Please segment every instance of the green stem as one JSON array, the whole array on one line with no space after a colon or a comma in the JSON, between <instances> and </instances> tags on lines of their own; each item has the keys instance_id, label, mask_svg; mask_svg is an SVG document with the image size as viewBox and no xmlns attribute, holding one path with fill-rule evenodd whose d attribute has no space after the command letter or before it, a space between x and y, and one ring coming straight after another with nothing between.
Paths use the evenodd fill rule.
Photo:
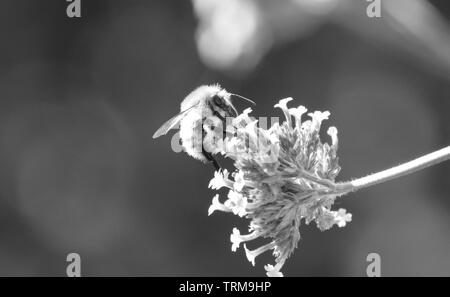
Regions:
<instances>
[{"instance_id":1,"label":"green stem","mask_svg":"<svg viewBox=\"0 0 450 297\"><path fill-rule=\"evenodd\" d=\"M418 171L445 161L450 159L450 145L437 151L428 154L403 164L360 178L350 181L338 183L336 185L337 192L342 195L347 193L356 191L368 187L395 179Z\"/></svg>"}]
</instances>

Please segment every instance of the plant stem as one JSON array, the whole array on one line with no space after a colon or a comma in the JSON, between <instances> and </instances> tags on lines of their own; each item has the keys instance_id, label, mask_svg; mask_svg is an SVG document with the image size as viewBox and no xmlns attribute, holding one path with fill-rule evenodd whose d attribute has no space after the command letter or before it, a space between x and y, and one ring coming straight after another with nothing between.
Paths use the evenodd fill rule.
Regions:
<instances>
[{"instance_id":1,"label":"plant stem","mask_svg":"<svg viewBox=\"0 0 450 297\"><path fill-rule=\"evenodd\" d=\"M363 188L389 181L415 172L450 159L450 145L437 151L428 154L403 164L360 178L351 181L339 183L336 184L336 189L339 194L345 194L349 192L353 192Z\"/></svg>"}]
</instances>

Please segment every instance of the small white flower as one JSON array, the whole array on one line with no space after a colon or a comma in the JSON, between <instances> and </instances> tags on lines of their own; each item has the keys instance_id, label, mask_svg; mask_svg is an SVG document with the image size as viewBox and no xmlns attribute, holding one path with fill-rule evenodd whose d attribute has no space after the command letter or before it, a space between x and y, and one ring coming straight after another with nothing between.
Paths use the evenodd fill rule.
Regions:
<instances>
[{"instance_id":1,"label":"small white flower","mask_svg":"<svg viewBox=\"0 0 450 297\"><path fill-rule=\"evenodd\" d=\"M241 237L240 232L237 228L233 228L233 232L230 236L230 240L232 243L232 248L231 248L234 253L240 245L240 244L242 241Z\"/></svg>"},{"instance_id":2,"label":"small white flower","mask_svg":"<svg viewBox=\"0 0 450 297\"><path fill-rule=\"evenodd\" d=\"M233 184L234 190L235 190L239 192L244 188L245 184L244 176L244 172L239 170L234 176L234 186Z\"/></svg>"},{"instance_id":3,"label":"small white flower","mask_svg":"<svg viewBox=\"0 0 450 297\"><path fill-rule=\"evenodd\" d=\"M241 194L235 191L230 190L228 194L228 198L229 198L224 204L227 208L231 209L234 214L239 216L242 217L246 214L247 198L245 197Z\"/></svg>"},{"instance_id":4,"label":"small white flower","mask_svg":"<svg viewBox=\"0 0 450 297\"><path fill-rule=\"evenodd\" d=\"M332 143L332 148L335 150L337 150L338 144L338 135L337 137L338 132L336 127L329 127L327 134L331 137Z\"/></svg>"},{"instance_id":5,"label":"small white flower","mask_svg":"<svg viewBox=\"0 0 450 297\"><path fill-rule=\"evenodd\" d=\"M232 155L236 154L240 152L239 143L239 142L238 138L234 137L226 137L224 141L224 152L221 154L226 155L232 154L230 155ZM245 153L245 150L244 151Z\"/></svg>"},{"instance_id":6,"label":"small white flower","mask_svg":"<svg viewBox=\"0 0 450 297\"><path fill-rule=\"evenodd\" d=\"M335 219L337 223L338 227L345 227L347 223L352 221L352 214L348 213L346 213L346 210L341 208L336 213L336 217Z\"/></svg>"},{"instance_id":7,"label":"small white flower","mask_svg":"<svg viewBox=\"0 0 450 297\"><path fill-rule=\"evenodd\" d=\"M321 215L320 215L315 218L318 228L323 231L331 229L336 223L336 216L337 212L329 210L322 206L322 210Z\"/></svg>"},{"instance_id":8,"label":"small white flower","mask_svg":"<svg viewBox=\"0 0 450 297\"><path fill-rule=\"evenodd\" d=\"M312 113L307 114L312 118L312 126L311 124L312 129L313 129L318 132L320 129L322 121L328 119L330 115L330 112L328 111L320 112L322 111L316 111Z\"/></svg>"},{"instance_id":9,"label":"small white flower","mask_svg":"<svg viewBox=\"0 0 450 297\"><path fill-rule=\"evenodd\" d=\"M255 261L256 257L265 252L269 250L274 248L276 246L275 242L271 242L258 248L254 250L251 250L247 249L246 244L244 244L244 248L246 253L246 256L249 262L251 262L254 267L255 265Z\"/></svg>"},{"instance_id":10,"label":"small white flower","mask_svg":"<svg viewBox=\"0 0 450 297\"><path fill-rule=\"evenodd\" d=\"M301 130L304 132L310 133L312 125L312 121L311 120L308 120L304 121L301 125Z\"/></svg>"},{"instance_id":11,"label":"small white flower","mask_svg":"<svg viewBox=\"0 0 450 297\"><path fill-rule=\"evenodd\" d=\"M253 120L249 117L249 115L252 111L252 109L250 108L246 108L241 114L236 117L232 119L232 123L234 127L235 125L237 128L244 127Z\"/></svg>"},{"instance_id":12,"label":"small white flower","mask_svg":"<svg viewBox=\"0 0 450 297\"><path fill-rule=\"evenodd\" d=\"M278 270L280 270L282 265L277 264L277 265L274 266L270 264L268 264L264 266L264 267L266 271L266 275L269 277L283 277L283 273Z\"/></svg>"},{"instance_id":13,"label":"small white flower","mask_svg":"<svg viewBox=\"0 0 450 297\"><path fill-rule=\"evenodd\" d=\"M292 123L290 113L289 115L289 110L286 104L294 99L291 97L287 97L289 98L281 99L278 103L274 105L275 108L279 108L282 109L289 127L292 127Z\"/></svg>"},{"instance_id":14,"label":"small white flower","mask_svg":"<svg viewBox=\"0 0 450 297\"><path fill-rule=\"evenodd\" d=\"M297 126L299 130L301 126L301 123L302 115L307 112L307 110L304 106L300 106L297 108L290 108L289 111L290 115L294 116L294 117L296 121L296 128Z\"/></svg>"},{"instance_id":15,"label":"small white flower","mask_svg":"<svg viewBox=\"0 0 450 297\"><path fill-rule=\"evenodd\" d=\"M225 169L222 171L219 170L214 173L214 178L212 179L211 180L208 186L208 187L212 189L217 190L223 187L227 187L232 188L232 183L228 178L229 172Z\"/></svg>"},{"instance_id":16,"label":"small white flower","mask_svg":"<svg viewBox=\"0 0 450 297\"><path fill-rule=\"evenodd\" d=\"M257 136L256 129L257 128L256 126L258 122L258 120L254 120L247 124L247 126L245 128L245 132L247 132L249 136L250 136L252 140L256 142L257 140L258 134Z\"/></svg>"},{"instance_id":17,"label":"small white flower","mask_svg":"<svg viewBox=\"0 0 450 297\"><path fill-rule=\"evenodd\" d=\"M291 97L286 97L288 98L281 99L278 103L273 106L276 108L281 108L284 112L284 110L288 110L287 105L287 103L293 100L293 98Z\"/></svg>"},{"instance_id":18,"label":"small white flower","mask_svg":"<svg viewBox=\"0 0 450 297\"><path fill-rule=\"evenodd\" d=\"M253 240L259 237L261 235L256 231L252 231L254 232L245 235L241 235L239 230L237 228L233 228L233 232L230 236L230 240L232 243L232 251L235 252L240 245L240 243Z\"/></svg>"},{"instance_id":19,"label":"small white flower","mask_svg":"<svg viewBox=\"0 0 450 297\"><path fill-rule=\"evenodd\" d=\"M225 212L231 212L231 210L219 201L219 195L217 194L213 197L212 202L208 210L208 216L210 216L213 212L217 210Z\"/></svg>"},{"instance_id":20,"label":"small white flower","mask_svg":"<svg viewBox=\"0 0 450 297\"><path fill-rule=\"evenodd\" d=\"M246 245L247 244L244 244L244 248L245 250L246 256L249 262L251 262L254 267L255 265L255 259L257 255L255 255L255 253L247 248Z\"/></svg>"}]
</instances>

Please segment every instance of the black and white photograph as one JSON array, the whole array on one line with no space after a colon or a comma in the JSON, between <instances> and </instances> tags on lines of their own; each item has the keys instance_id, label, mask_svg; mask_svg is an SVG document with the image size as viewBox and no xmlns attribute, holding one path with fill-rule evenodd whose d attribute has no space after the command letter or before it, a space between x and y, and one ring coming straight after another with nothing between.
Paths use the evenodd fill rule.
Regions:
<instances>
[{"instance_id":1,"label":"black and white photograph","mask_svg":"<svg viewBox=\"0 0 450 297\"><path fill-rule=\"evenodd\" d=\"M0 16L0 277L130 277L171 278L170 292L204 294L243 292L250 294L275 293L283 282L295 277L450 277L450 2L442 0L72 0L2 0Z\"/></svg>"}]
</instances>

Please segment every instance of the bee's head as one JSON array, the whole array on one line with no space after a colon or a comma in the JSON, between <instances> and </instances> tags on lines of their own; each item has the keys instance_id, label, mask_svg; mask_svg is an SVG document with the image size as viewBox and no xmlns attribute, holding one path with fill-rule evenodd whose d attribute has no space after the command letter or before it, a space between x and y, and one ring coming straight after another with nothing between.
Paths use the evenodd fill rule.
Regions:
<instances>
[{"instance_id":1,"label":"bee's head","mask_svg":"<svg viewBox=\"0 0 450 297\"><path fill-rule=\"evenodd\" d=\"M236 109L230 100L231 94L217 84L212 85L205 85L198 88L191 93L185 100L186 103L190 99L192 100L190 104L200 104L202 108L206 108L216 114L223 118L230 117L235 117L239 114Z\"/></svg>"},{"instance_id":2,"label":"bee's head","mask_svg":"<svg viewBox=\"0 0 450 297\"><path fill-rule=\"evenodd\" d=\"M223 89L220 90L220 91L216 93L211 96L210 101L211 108L212 108L223 117L235 117L239 114L238 113L236 109L232 103L230 99L230 94Z\"/></svg>"},{"instance_id":3,"label":"bee's head","mask_svg":"<svg viewBox=\"0 0 450 297\"><path fill-rule=\"evenodd\" d=\"M212 94L210 99L217 112L221 111L226 114L224 116L235 117L239 115L231 100L231 96L236 97L256 105L254 101L240 95L227 92L226 90L221 88L217 85L212 85L214 86L209 86L215 90Z\"/></svg>"}]
</instances>

